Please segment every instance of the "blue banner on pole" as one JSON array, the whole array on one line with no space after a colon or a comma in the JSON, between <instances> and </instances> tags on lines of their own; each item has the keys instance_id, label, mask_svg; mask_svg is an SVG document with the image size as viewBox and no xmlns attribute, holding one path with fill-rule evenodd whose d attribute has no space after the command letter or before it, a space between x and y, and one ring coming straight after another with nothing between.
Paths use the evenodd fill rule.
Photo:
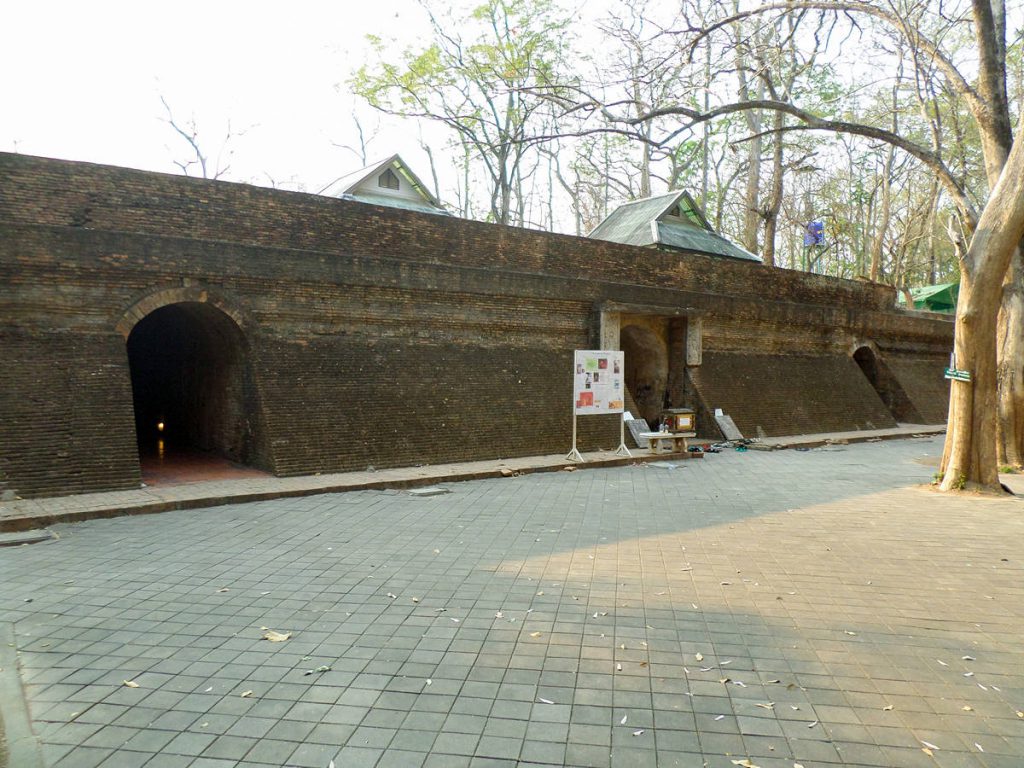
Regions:
<instances>
[{"instance_id":1,"label":"blue banner on pole","mask_svg":"<svg viewBox=\"0 0 1024 768\"><path fill-rule=\"evenodd\" d=\"M812 221L807 224L804 235L804 246L822 246L825 244L824 225L823 221Z\"/></svg>"}]
</instances>

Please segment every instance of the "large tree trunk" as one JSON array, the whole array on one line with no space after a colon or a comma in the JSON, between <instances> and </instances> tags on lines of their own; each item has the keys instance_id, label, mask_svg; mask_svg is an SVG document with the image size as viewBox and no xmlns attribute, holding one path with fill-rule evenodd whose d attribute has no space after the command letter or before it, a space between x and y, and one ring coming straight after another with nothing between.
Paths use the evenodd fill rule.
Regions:
<instances>
[{"instance_id":1,"label":"large tree trunk","mask_svg":"<svg viewBox=\"0 0 1024 768\"><path fill-rule=\"evenodd\" d=\"M998 332L998 403L999 423L996 436L998 461L1003 465L1021 466L1024 459L1024 269L1021 264L1021 247L1019 243L1003 285ZM979 60L978 91L988 108L987 115L976 116L980 130L986 174L992 189L1010 153L1013 141L1006 86L1005 4L1003 0L972 0Z\"/></svg>"},{"instance_id":2,"label":"large tree trunk","mask_svg":"<svg viewBox=\"0 0 1024 768\"><path fill-rule=\"evenodd\" d=\"M997 449L997 460L1000 465L1019 468L1024 466L1024 267L1022 250L1019 246L1013 255L1003 286L1002 299L998 322L997 350L998 358L999 415Z\"/></svg>"},{"instance_id":3,"label":"large tree trunk","mask_svg":"<svg viewBox=\"0 0 1024 768\"><path fill-rule=\"evenodd\" d=\"M961 268L961 284L957 311L954 346L957 368L971 372L972 382L951 381L948 429L941 468L941 490L965 488L1000 491L996 460L997 385L996 349L996 324L1004 279L1011 259L1024 233L1024 141L1015 141L1009 157L982 213Z\"/></svg>"},{"instance_id":4,"label":"large tree trunk","mask_svg":"<svg viewBox=\"0 0 1024 768\"><path fill-rule=\"evenodd\" d=\"M956 367L971 372L971 382L951 381L948 427L943 456L941 490L975 489L995 491L999 488L995 448L996 414L996 357L995 330L998 295L989 288L973 286L970 275L963 273L961 282L954 347Z\"/></svg>"}]
</instances>

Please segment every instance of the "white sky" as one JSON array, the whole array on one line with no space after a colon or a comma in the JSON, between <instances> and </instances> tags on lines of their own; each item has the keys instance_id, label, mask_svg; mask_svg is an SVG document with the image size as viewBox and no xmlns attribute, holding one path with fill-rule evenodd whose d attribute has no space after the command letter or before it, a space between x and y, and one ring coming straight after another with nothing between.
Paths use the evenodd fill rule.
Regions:
<instances>
[{"instance_id":1,"label":"white sky","mask_svg":"<svg viewBox=\"0 0 1024 768\"><path fill-rule=\"evenodd\" d=\"M314 192L336 177L361 165L356 155L331 144L355 143L354 99L343 86L350 72L364 63L366 34L399 35L404 45L415 44L424 27L423 12L413 0L254 2L223 0L159 2L17 0L6 8L0 55L1 150L177 173L174 161L188 159L189 147L166 123L160 94L166 98L180 124L195 116L201 145L213 160L230 123L233 131L246 131L227 145L234 151L227 179L269 184L267 174L278 182L299 182ZM370 146L370 159L401 151L422 175L430 177L415 140L414 126L395 120ZM364 125L373 127L381 119L364 107Z\"/></svg>"},{"instance_id":2,"label":"white sky","mask_svg":"<svg viewBox=\"0 0 1024 768\"><path fill-rule=\"evenodd\" d=\"M164 120L163 94L181 125L195 118L201 143L213 166L230 124L236 135L227 146L233 153L225 179L316 191L362 164L357 155L338 146L357 143L353 112L358 108L365 129L376 136L368 148L370 160L400 152L426 182L431 172L414 123L378 114L356 100L347 90L346 79L365 62L367 33L397 38L397 50L427 44L426 15L415 0L295 0L291 3L230 0L179 0L167 2L112 0L12 0L5 6L3 34L0 38L0 150L178 173L174 161L190 159L190 149ZM614 0L562 0L563 6L576 6L573 16L582 35L615 4ZM454 4L468 8L480 0L428 0L440 13ZM437 155L443 155L445 133L435 127L427 136ZM443 157L439 164L443 197L453 202Z\"/></svg>"}]
</instances>

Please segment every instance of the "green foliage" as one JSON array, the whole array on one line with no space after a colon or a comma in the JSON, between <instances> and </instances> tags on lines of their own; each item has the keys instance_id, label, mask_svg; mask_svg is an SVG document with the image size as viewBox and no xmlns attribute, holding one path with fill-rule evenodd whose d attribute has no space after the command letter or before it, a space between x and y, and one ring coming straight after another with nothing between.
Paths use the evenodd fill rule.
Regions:
<instances>
[{"instance_id":1,"label":"green foliage","mask_svg":"<svg viewBox=\"0 0 1024 768\"><path fill-rule=\"evenodd\" d=\"M421 48L404 50L395 58L379 38L368 38L377 60L357 70L348 81L353 91L376 109L406 118L424 119L447 126L457 137L459 144L470 153L490 183L491 219L509 224L521 202L521 177L524 158L534 151L529 138L544 127L546 101L541 94L556 88L566 45L567 19L559 16L551 0L487 0L461 19L442 19L430 14L431 40Z\"/></svg>"}]
</instances>

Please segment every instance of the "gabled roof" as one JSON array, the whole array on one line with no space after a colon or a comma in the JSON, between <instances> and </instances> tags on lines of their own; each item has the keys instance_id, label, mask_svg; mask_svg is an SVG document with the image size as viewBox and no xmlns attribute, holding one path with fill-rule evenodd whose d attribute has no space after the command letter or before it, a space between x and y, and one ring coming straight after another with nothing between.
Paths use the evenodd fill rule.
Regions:
<instances>
[{"instance_id":1,"label":"gabled roof","mask_svg":"<svg viewBox=\"0 0 1024 768\"><path fill-rule=\"evenodd\" d=\"M450 215L443 205L397 153L342 176L332 182L319 192L323 194L385 206ZM367 184L389 168L401 179L404 180L415 195L411 197L372 191L373 187Z\"/></svg>"},{"instance_id":2,"label":"gabled roof","mask_svg":"<svg viewBox=\"0 0 1024 768\"><path fill-rule=\"evenodd\" d=\"M759 262L760 258L715 233L700 208L686 191L681 190L625 203L612 212L590 233L588 237L639 246L652 246L697 252Z\"/></svg>"}]
</instances>

